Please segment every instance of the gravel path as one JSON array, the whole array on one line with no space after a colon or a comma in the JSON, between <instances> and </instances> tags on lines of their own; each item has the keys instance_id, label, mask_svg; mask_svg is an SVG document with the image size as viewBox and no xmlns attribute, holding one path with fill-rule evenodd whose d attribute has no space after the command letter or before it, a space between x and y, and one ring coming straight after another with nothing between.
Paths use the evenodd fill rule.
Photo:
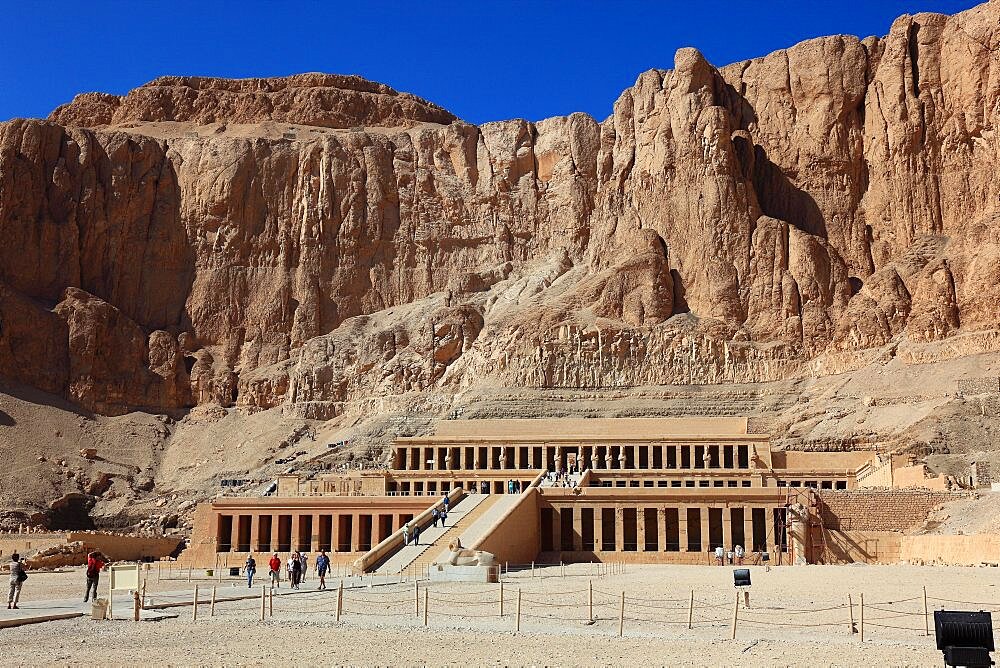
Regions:
<instances>
[{"instance_id":1,"label":"gravel path","mask_svg":"<svg viewBox=\"0 0 1000 668\"><path fill-rule=\"evenodd\" d=\"M988 603L1000 610L1000 569L897 566L804 566L754 570L750 610L741 610L736 641L730 639L734 593L730 568L686 566L631 566L627 572L594 578L592 566L574 565L561 578L557 567L519 574L504 583L505 615L499 618L498 585L434 584L428 590L428 627L413 609L413 583L345 590L341 622L335 621L336 590L276 599L274 617L259 623L259 606L253 601L219 604L215 618L201 612L196 623L187 614L157 622L97 622L87 619L61 621L0 632L7 665L121 665L274 664L280 661L311 665L629 665L870 665L876 663L904 666L941 665L932 637L923 636L922 587L926 585L932 608L943 598ZM860 593L866 594L866 643L850 632L845 599L850 592L856 608ZM697 604L694 629L686 629L686 602L693 587ZM620 591L625 590L627 604L623 638L618 638ZM595 592L595 623L587 623L587 592L591 581ZM522 595L522 631L514 633L517 589ZM876 619L886 626L903 625L909 630L875 627Z\"/></svg>"}]
</instances>

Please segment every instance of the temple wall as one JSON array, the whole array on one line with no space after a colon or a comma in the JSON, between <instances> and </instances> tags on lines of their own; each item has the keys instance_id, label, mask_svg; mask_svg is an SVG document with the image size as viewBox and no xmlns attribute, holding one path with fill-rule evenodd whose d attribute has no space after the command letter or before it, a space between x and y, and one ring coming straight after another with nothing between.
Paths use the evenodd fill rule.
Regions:
<instances>
[{"instance_id":1,"label":"temple wall","mask_svg":"<svg viewBox=\"0 0 1000 668\"><path fill-rule=\"evenodd\" d=\"M847 531L893 531L904 532L923 523L932 509L943 503L964 497L964 494L926 490L865 489L846 491L822 490L818 492L822 522L828 530Z\"/></svg>"},{"instance_id":2,"label":"temple wall","mask_svg":"<svg viewBox=\"0 0 1000 668\"><path fill-rule=\"evenodd\" d=\"M497 521L488 531L485 537L472 547L495 554L498 562L524 564L536 560L540 547L539 543L538 520L539 509L537 491L532 490L525 494L521 499L508 513L501 517Z\"/></svg>"},{"instance_id":3,"label":"temple wall","mask_svg":"<svg viewBox=\"0 0 1000 668\"><path fill-rule=\"evenodd\" d=\"M1000 562L1000 535L992 534L976 534L974 535L918 535L901 537L901 559L905 561L917 561L925 563L972 566L987 563L995 564Z\"/></svg>"}]
</instances>

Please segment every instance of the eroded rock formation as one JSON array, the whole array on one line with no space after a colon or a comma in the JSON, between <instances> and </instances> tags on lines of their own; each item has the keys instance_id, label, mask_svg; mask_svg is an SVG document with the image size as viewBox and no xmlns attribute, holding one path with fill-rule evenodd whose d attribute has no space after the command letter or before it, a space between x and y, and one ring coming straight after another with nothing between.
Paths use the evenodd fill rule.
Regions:
<instances>
[{"instance_id":1,"label":"eroded rock formation","mask_svg":"<svg viewBox=\"0 0 1000 668\"><path fill-rule=\"evenodd\" d=\"M44 121L13 120L0 127L0 374L110 414L141 406L163 412L203 403L299 406L315 418L335 414L340 401L441 387L458 390L480 383L515 386L599 386L765 381L842 368L851 355L902 340L925 342L1000 327L999 294L1000 8L992 2L954 16L923 14L898 18L885 38L827 37L716 70L694 48L677 51L673 70L646 71L615 103L613 115L599 123L587 115L470 125L431 103L355 77L309 74L280 79L226 80L166 76L123 96L82 94Z\"/></svg>"}]
</instances>

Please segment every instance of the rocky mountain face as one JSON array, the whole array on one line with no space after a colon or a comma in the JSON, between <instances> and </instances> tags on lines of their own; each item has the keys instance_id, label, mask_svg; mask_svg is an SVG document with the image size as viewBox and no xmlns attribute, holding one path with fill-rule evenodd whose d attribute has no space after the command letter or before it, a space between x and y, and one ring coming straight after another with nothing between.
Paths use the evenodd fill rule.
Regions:
<instances>
[{"instance_id":1,"label":"rocky mountain face","mask_svg":"<svg viewBox=\"0 0 1000 668\"><path fill-rule=\"evenodd\" d=\"M278 79L160 78L122 97L88 93L55 110L49 119L0 122L0 376L64 397L94 412L116 414L137 408L167 413L206 403L288 408L310 418L337 416L346 402L432 389L458 392L474 386L581 387L762 382L849 370L880 356L902 354L924 361L946 339L954 356L999 349L1000 320L1000 5L988 3L954 16L923 14L898 18L885 38L825 37L718 69L692 48L678 50L672 70L650 70L624 91L603 123L585 115L469 125L429 102L356 77L310 74Z\"/></svg>"}]
</instances>

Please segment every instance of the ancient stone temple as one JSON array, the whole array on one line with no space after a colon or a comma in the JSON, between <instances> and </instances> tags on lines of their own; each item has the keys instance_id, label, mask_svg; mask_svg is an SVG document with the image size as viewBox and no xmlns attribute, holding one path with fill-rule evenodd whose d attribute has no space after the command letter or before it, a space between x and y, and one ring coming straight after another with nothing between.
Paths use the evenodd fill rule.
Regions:
<instances>
[{"instance_id":1,"label":"ancient stone temple","mask_svg":"<svg viewBox=\"0 0 1000 668\"><path fill-rule=\"evenodd\" d=\"M657 563L706 563L717 546L730 550L740 546L755 559L776 563L807 562L822 550L810 537L810 528L822 521L818 498L824 493L847 493L858 488L860 479L886 467L870 452L797 452L772 450L768 433L751 433L747 418L645 418L635 419L440 420L432 435L396 439L389 469L279 476L274 495L256 497L222 496L198 508L193 539L185 558L206 563L242 559L245 552L329 551L339 562L353 562L358 570L397 571L433 561L455 536L469 547L491 551L501 562L623 560ZM426 549L403 553L403 525L423 530ZM432 507L441 508L445 496L449 499L449 519L444 528L432 527Z\"/></svg>"}]
</instances>

